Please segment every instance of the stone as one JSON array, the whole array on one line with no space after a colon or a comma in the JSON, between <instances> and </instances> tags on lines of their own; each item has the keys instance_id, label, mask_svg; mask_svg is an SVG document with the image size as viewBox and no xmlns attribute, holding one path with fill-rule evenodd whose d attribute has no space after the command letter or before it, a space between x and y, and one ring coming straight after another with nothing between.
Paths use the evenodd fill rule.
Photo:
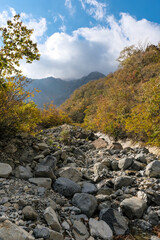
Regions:
<instances>
[{"instance_id":1,"label":"stone","mask_svg":"<svg viewBox=\"0 0 160 240\"><path fill-rule=\"evenodd\" d=\"M128 224L126 219L116 210L112 208L105 208L100 211L100 213L99 218L107 223L112 230L115 235L124 235L128 229Z\"/></svg>"},{"instance_id":2,"label":"stone","mask_svg":"<svg viewBox=\"0 0 160 240\"><path fill-rule=\"evenodd\" d=\"M85 193L77 193L73 196L72 200L72 204L80 209L81 209L82 213L83 213L89 217L91 217L94 213L97 207L97 199L93 196L89 194Z\"/></svg>"},{"instance_id":3,"label":"stone","mask_svg":"<svg viewBox=\"0 0 160 240\"><path fill-rule=\"evenodd\" d=\"M115 190L116 190L124 186L128 186L133 185L131 184L135 181L134 180L132 177L126 176L119 176L121 177L117 177L115 180L114 186Z\"/></svg>"},{"instance_id":4,"label":"stone","mask_svg":"<svg viewBox=\"0 0 160 240\"><path fill-rule=\"evenodd\" d=\"M56 169L57 161L56 157L55 157L51 155L47 156L46 155L45 160L44 158L41 162L41 165L47 166L51 167L52 170L55 170Z\"/></svg>"},{"instance_id":5,"label":"stone","mask_svg":"<svg viewBox=\"0 0 160 240\"><path fill-rule=\"evenodd\" d=\"M15 177L18 178L27 180L28 179L33 177L33 175L30 169L22 166L18 166L15 170Z\"/></svg>"},{"instance_id":6,"label":"stone","mask_svg":"<svg viewBox=\"0 0 160 240\"><path fill-rule=\"evenodd\" d=\"M29 182L34 184L40 187L44 187L45 188L50 189L51 187L52 180L49 178L31 178L27 180L29 181Z\"/></svg>"},{"instance_id":7,"label":"stone","mask_svg":"<svg viewBox=\"0 0 160 240\"><path fill-rule=\"evenodd\" d=\"M76 182L80 181L80 180L82 176L82 175L76 168L70 167L64 167L59 169L59 173L60 177L68 178L69 179Z\"/></svg>"},{"instance_id":8,"label":"stone","mask_svg":"<svg viewBox=\"0 0 160 240\"><path fill-rule=\"evenodd\" d=\"M58 232L52 230L48 228L38 224L34 230L33 229L33 233L36 239L38 238L38 239L40 238L48 240L62 240L64 239L62 234Z\"/></svg>"},{"instance_id":9,"label":"stone","mask_svg":"<svg viewBox=\"0 0 160 240\"><path fill-rule=\"evenodd\" d=\"M60 224L58 220L57 215L54 210L50 207L46 208L46 209L44 213L44 217L49 227L50 226L52 229L52 230L60 232L61 228Z\"/></svg>"},{"instance_id":10,"label":"stone","mask_svg":"<svg viewBox=\"0 0 160 240\"><path fill-rule=\"evenodd\" d=\"M89 236L89 234L85 225L80 221L74 221L73 226L73 230L72 232L76 240L87 240Z\"/></svg>"},{"instance_id":11,"label":"stone","mask_svg":"<svg viewBox=\"0 0 160 240\"><path fill-rule=\"evenodd\" d=\"M0 239L5 240L34 240L35 238L30 235L29 234L29 233L22 228L16 225L8 220L5 221L1 223L0 224Z\"/></svg>"},{"instance_id":12,"label":"stone","mask_svg":"<svg viewBox=\"0 0 160 240\"><path fill-rule=\"evenodd\" d=\"M145 166L145 164L141 162L137 161L134 160L132 165L131 168L132 170L137 171L143 170Z\"/></svg>"},{"instance_id":13,"label":"stone","mask_svg":"<svg viewBox=\"0 0 160 240\"><path fill-rule=\"evenodd\" d=\"M106 240L112 240L113 238L113 233L111 229L107 223L103 221L102 220L98 221L92 218L91 217L89 221L89 225L91 236L98 238L96 237Z\"/></svg>"},{"instance_id":14,"label":"stone","mask_svg":"<svg viewBox=\"0 0 160 240\"><path fill-rule=\"evenodd\" d=\"M44 150L45 150L50 147L45 143L43 142L41 143L37 143L38 148L43 151Z\"/></svg>"},{"instance_id":15,"label":"stone","mask_svg":"<svg viewBox=\"0 0 160 240\"><path fill-rule=\"evenodd\" d=\"M160 238L156 236L151 236L150 240L160 240Z\"/></svg>"},{"instance_id":16,"label":"stone","mask_svg":"<svg viewBox=\"0 0 160 240\"><path fill-rule=\"evenodd\" d=\"M160 161L158 160L154 160L153 162L149 163L146 167L146 169L145 174L150 177L160 177Z\"/></svg>"},{"instance_id":17,"label":"stone","mask_svg":"<svg viewBox=\"0 0 160 240\"><path fill-rule=\"evenodd\" d=\"M17 148L15 144L10 143L10 144L7 145L4 150L6 153L13 154L17 152Z\"/></svg>"},{"instance_id":18,"label":"stone","mask_svg":"<svg viewBox=\"0 0 160 240\"><path fill-rule=\"evenodd\" d=\"M113 171L118 171L119 169L118 165L118 161L117 160L113 160L112 162L111 160L111 167Z\"/></svg>"},{"instance_id":19,"label":"stone","mask_svg":"<svg viewBox=\"0 0 160 240\"><path fill-rule=\"evenodd\" d=\"M61 194L66 197L70 198L76 193L81 192L81 188L78 184L71 180L66 178L61 177L57 179L56 180L53 185L53 189Z\"/></svg>"},{"instance_id":20,"label":"stone","mask_svg":"<svg viewBox=\"0 0 160 240\"><path fill-rule=\"evenodd\" d=\"M95 175L100 175L103 170L106 170L104 171L108 172L108 168L105 164L101 162L98 162L94 164L93 169Z\"/></svg>"},{"instance_id":21,"label":"stone","mask_svg":"<svg viewBox=\"0 0 160 240\"><path fill-rule=\"evenodd\" d=\"M120 205L122 209L122 212L130 219L137 219L141 218L146 208L146 202L143 200L139 198L135 197L130 197L132 198L125 199L122 201Z\"/></svg>"},{"instance_id":22,"label":"stone","mask_svg":"<svg viewBox=\"0 0 160 240\"><path fill-rule=\"evenodd\" d=\"M126 157L124 158L120 160L119 159L118 166L121 170L125 170L129 168L132 164L133 162L133 158Z\"/></svg>"},{"instance_id":23,"label":"stone","mask_svg":"<svg viewBox=\"0 0 160 240\"><path fill-rule=\"evenodd\" d=\"M105 148L107 147L108 143L104 140L101 138L99 138L94 141L92 143L96 149Z\"/></svg>"},{"instance_id":24,"label":"stone","mask_svg":"<svg viewBox=\"0 0 160 240\"><path fill-rule=\"evenodd\" d=\"M6 178L10 176L8 175L10 175L12 171L12 167L8 164L2 163L0 163L0 177L2 178Z\"/></svg>"},{"instance_id":25,"label":"stone","mask_svg":"<svg viewBox=\"0 0 160 240\"><path fill-rule=\"evenodd\" d=\"M54 180L56 179L56 178L51 167L39 164L36 168L35 173L35 177L41 177L50 178Z\"/></svg>"},{"instance_id":26,"label":"stone","mask_svg":"<svg viewBox=\"0 0 160 240\"><path fill-rule=\"evenodd\" d=\"M96 186L93 184L88 182L84 182L82 186L82 193L95 194L96 194L98 190Z\"/></svg>"},{"instance_id":27,"label":"stone","mask_svg":"<svg viewBox=\"0 0 160 240\"><path fill-rule=\"evenodd\" d=\"M121 144L117 142L113 142L113 143L109 145L108 149L113 150L123 150L123 148Z\"/></svg>"},{"instance_id":28,"label":"stone","mask_svg":"<svg viewBox=\"0 0 160 240\"><path fill-rule=\"evenodd\" d=\"M145 155L142 153L140 153L135 156L135 160L136 160L142 163L147 163L147 161Z\"/></svg>"},{"instance_id":29,"label":"stone","mask_svg":"<svg viewBox=\"0 0 160 240\"><path fill-rule=\"evenodd\" d=\"M24 216L24 219L27 220L34 220L32 221L36 220L38 215L37 214L34 209L30 206L27 206L23 208L22 212Z\"/></svg>"}]
</instances>

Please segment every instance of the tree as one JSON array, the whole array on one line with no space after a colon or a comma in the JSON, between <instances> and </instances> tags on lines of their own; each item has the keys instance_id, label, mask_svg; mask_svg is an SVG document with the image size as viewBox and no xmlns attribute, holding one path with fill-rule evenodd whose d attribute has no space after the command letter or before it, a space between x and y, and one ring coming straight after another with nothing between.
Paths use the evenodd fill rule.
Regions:
<instances>
[{"instance_id":1,"label":"tree","mask_svg":"<svg viewBox=\"0 0 160 240\"><path fill-rule=\"evenodd\" d=\"M38 52L37 44L32 42L31 37L34 29L28 29L20 20L20 15L15 15L12 21L8 19L6 27L0 27L2 45L0 51L0 134L5 135L11 132L14 132L18 130L29 130L33 129L38 121L38 117L39 111L34 103L25 103L24 99L32 94L25 90L24 86L27 84L28 80L22 76L22 72L19 67L20 65L20 60L25 58L27 63L31 63L35 60L40 60L40 55Z\"/></svg>"}]
</instances>

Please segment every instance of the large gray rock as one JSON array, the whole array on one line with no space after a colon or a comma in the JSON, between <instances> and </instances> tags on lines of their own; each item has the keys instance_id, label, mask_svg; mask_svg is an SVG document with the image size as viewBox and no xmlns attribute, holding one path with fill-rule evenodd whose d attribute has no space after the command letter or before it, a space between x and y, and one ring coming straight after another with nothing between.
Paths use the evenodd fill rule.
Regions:
<instances>
[{"instance_id":1,"label":"large gray rock","mask_svg":"<svg viewBox=\"0 0 160 240\"><path fill-rule=\"evenodd\" d=\"M131 197L133 198L124 199L121 203L120 205L122 209L122 212L130 219L137 219L141 218L146 208L146 203L145 201L141 199L136 197Z\"/></svg>"},{"instance_id":2,"label":"large gray rock","mask_svg":"<svg viewBox=\"0 0 160 240\"><path fill-rule=\"evenodd\" d=\"M154 160L154 161L148 164L146 168L146 171L145 172L147 176L152 177L160 177L160 161L156 160Z\"/></svg>"},{"instance_id":3,"label":"large gray rock","mask_svg":"<svg viewBox=\"0 0 160 240\"><path fill-rule=\"evenodd\" d=\"M26 168L22 166L18 166L15 170L15 177L18 178L27 180L28 179L33 177L33 175L30 169L28 168Z\"/></svg>"},{"instance_id":4,"label":"large gray rock","mask_svg":"<svg viewBox=\"0 0 160 240\"><path fill-rule=\"evenodd\" d=\"M54 182L53 186L54 190L65 196L65 197L69 197L69 198L73 196L76 193L81 192L81 189L79 185L73 181L69 179L61 177L59 178Z\"/></svg>"},{"instance_id":5,"label":"large gray rock","mask_svg":"<svg viewBox=\"0 0 160 240\"><path fill-rule=\"evenodd\" d=\"M49 156L45 156L47 157L41 161L41 165L48 166L52 168L52 170L55 170L56 168L57 161L56 157L55 157L51 155L47 155Z\"/></svg>"},{"instance_id":6,"label":"large gray rock","mask_svg":"<svg viewBox=\"0 0 160 240\"><path fill-rule=\"evenodd\" d=\"M0 163L0 178L6 178L10 175L12 171L12 167L8 164L2 163Z\"/></svg>"},{"instance_id":7,"label":"large gray rock","mask_svg":"<svg viewBox=\"0 0 160 240\"><path fill-rule=\"evenodd\" d=\"M133 162L133 158L126 157L124 158L120 160L119 159L118 166L121 170L125 170L129 168Z\"/></svg>"},{"instance_id":8,"label":"large gray rock","mask_svg":"<svg viewBox=\"0 0 160 240\"><path fill-rule=\"evenodd\" d=\"M59 173L60 177L68 178L69 179L76 182L80 181L80 180L82 176L82 175L76 168L70 167L64 167L59 169Z\"/></svg>"},{"instance_id":9,"label":"large gray rock","mask_svg":"<svg viewBox=\"0 0 160 240\"><path fill-rule=\"evenodd\" d=\"M84 182L82 188L82 193L95 194L96 194L98 190L96 186L93 184L88 182Z\"/></svg>"},{"instance_id":10,"label":"large gray rock","mask_svg":"<svg viewBox=\"0 0 160 240\"><path fill-rule=\"evenodd\" d=\"M9 221L10 220L7 220L1 223L0 224L0 239L5 240L34 240L35 238L30 235L29 234L29 233L25 231L25 230Z\"/></svg>"},{"instance_id":11,"label":"large gray rock","mask_svg":"<svg viewBox=\"0 0 160 240\"><path fill-rule=\"evenodd\" d=\"M73 229L72 232L74 236L75 239L78 240L87 240L89 236L89 232L87 230L86 226L80 221L76 221L78 220L74 221L73 225Z\"/></svg>"},{"instance_id":12,"label":"large gray rock","mask_svg":"<svg viewBox=\"0 0 160 240\"><path fill-rule=\"evenodd\" d=\"M50 207L46 208L46 209L44 213L44 217L49 227L50 226L52 229L53 230L60 232L61 228L61 227L56 214L54 210Z\"/></svg>"},{"instance_id":13,"label":"large gray rock","mask_svg":"<svg viewBox=\"0 0 160 240\"><path fill-rule=\"evenodd\" d=\"M51 167L49 166L47 166L39 164L36 168L35 173L35 177L43 177L50 178L54 180L56 179L56 178Z\"/></svg>"},{"instance_id":14,"label":"large gray rock","mask_svg":"<svg viewBox=\"0 0 160 240\"><path fill-rule=\"evenodd\" d=\"M125 233L128 229L128 224L126 219L116 210L112 208L105 208L100 211L100 220L102 220L106 222L110 227L115 235L124 235Z\"/></svg>"},{"instance_id":15,"label":"large gray rock","mask_svg":"<svg viewBox=\"0 0 160 240\"><path fill-rule=\"evenodd\" d=\"M85 193L77 193L73 196L72 200L72 204L79 208L80 210L81 208L82 213L86 214L89 217L91 217L94 213L97 207L97 199L93 196L89 194Z\"/></svg>"},{"instance_id":16,"label":"large gray rock","mask_svg":"<svg viewBox=\"0 0 160 240\"><path fill-rule=\"evenodd\" d=\"M132 177L126 176L119 176L121 177L117 177L115 180L114 188L117 190L118 189L124 186L129 186L133 183L134 179Z\"/></svg>"},{"instance_id":17,"label":"large gray rock","mask_svg":"<svg viewBox=\"0 0 160 240\"><path fill-rule=\"evenodd\" d=\"M91 217L89 221L89 225L91 236L98 238L96 237L106 240L112 240L113 238L113 233L111 229L107 223L101 220L102 221L98 221L92 218Z\"/></svg>"},{"instance_id":18,"label":"large gray rock","mask_svg":"<svg viewBox=\"0 0 160 240\"><path fill-rule=\"evenodd\" d=\"M48 189L52 187L51 186L52 180L49 178L31 178L27 180L29 181L29 182L34 184L40 187L43 187Z\"/></svg>"}]
</instances>

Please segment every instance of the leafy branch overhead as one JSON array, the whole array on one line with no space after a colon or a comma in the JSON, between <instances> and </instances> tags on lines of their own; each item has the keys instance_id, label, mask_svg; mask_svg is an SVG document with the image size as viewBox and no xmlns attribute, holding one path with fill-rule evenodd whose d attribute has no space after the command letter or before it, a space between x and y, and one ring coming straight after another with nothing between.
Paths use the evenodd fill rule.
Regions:
<instances>
[{"instance_id":1,"label":"leafy branch overhead","mask_svg":"<svg viewBox=\"0 0 160 240\"><path fill-rule=\"evenodd\" d=\"M5 78L11 75L21 76L22 74L21 70L19 69L20 63L19 63L21 59L25 58L27 63L32 63L34 59L35 60L39 60L40 59L40 55L38 51L37 44L32 42L31 38L32 32L33 34L33 29L27 29L27 27L20 21L20 17L19 15L15 15L12 21L10 20L7 21L7 26L3 27L0 28L2 41L2 46L0 50L0 72L1 78Z\"/></svg>"}]
</instances>

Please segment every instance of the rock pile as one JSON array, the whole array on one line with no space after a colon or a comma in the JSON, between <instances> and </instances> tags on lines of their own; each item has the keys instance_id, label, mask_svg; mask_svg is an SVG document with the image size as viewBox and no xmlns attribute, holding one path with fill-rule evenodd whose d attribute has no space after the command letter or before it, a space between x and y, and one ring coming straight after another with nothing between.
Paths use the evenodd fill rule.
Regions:
<instances>
[{"instance_id":1,"label":"rock pile","mask_svg":"<svg viewBox=\"0 0 160 240\"><path fill-rule=\"evenodd\" d=\"M36 239L61 240L95 240L102 239L107 240L114 239L114 236L129 234L133 227L139 227L142 231L148 233L148 239L160 239L152 234L152 228L160 223L160 162L156 156L152 154L145 148L124 148L118 143L108 144L102 139L98 139L92 132L86 131L78 127L64 125L59 127L47 130L35 137L24 134L20 134L10 138L0 141L0 240L31 240Z\"/></svg>"}]
</instances>

